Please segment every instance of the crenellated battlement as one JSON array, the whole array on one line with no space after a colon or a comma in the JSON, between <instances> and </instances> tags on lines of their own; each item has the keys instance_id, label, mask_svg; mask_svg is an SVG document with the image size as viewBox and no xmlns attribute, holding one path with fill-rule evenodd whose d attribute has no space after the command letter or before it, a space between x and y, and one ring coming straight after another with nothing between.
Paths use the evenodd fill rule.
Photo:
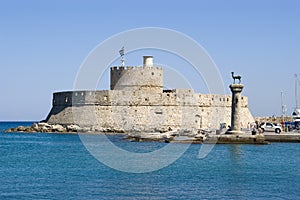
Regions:
<instances>
[{"instance_id":1,"label":"crenellated battlement","mask_svg":"<svg viewBox=\"0 0 300 200\"><path fill-rule=\"evenodd\" d=\"M205 94L199 94L195 93L191 90L175 90L165 91L162 93L145 93L140 91L118 90L106 90L96 91L92 90L82 91L75 91L57 92L53 94L53 106L71 106L94 105L121 105L125 106L132 105L142 105L147 106L151 105L155 106L172 105L179 106L190 105L200 107L231 107L231 95ZM242 103L241 102L242 107L248 107L248 101L247 97L243 96L241 97Z\"/></svg>"},{"instance_id":2,"label":"crenellated battlement","mask_svg":"<svg viewBox=\"0 0 300 200\"><path fill-rule=\"evenodd\" d=\"M114 66L109 69L112 71L116 71L121 72L119 71L135 70L143 70L151 68L152 69L162 70L163 68L159 66L154 66L150 67L144 66L125 66L127 67L119 66Z\"/></svg>"}]
</instances>

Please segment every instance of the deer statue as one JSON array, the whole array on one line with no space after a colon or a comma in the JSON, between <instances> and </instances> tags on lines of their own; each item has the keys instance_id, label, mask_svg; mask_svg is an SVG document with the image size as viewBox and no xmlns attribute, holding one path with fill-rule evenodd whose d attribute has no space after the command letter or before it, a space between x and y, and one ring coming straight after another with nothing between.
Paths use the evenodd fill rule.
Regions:
<instances>
[{"instance_id":1,"label":"deer statue","mask_svg":"<svg viewBox=\"0 0 300 200\"><path fill-rule=\"evenodd\" d=\"M241 76L239 75L234 75L234 72L231 72L233 80L234 80L234 85L235 83L236 78L238 81L239 79L239 85L241 82Z\"/></svg>"}]
</instances>

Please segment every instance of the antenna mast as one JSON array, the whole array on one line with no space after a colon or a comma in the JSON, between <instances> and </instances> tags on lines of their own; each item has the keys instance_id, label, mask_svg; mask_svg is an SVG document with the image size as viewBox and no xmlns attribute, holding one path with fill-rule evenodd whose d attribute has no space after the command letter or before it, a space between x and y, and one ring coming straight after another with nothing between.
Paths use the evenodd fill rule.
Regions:
<instances>
[{"instance_id":1,"label":"antenna mast","mask_svg":"<svg viewBox=\"0 0 300 200\"><path fill-rule=\"evenodd\" d=\"M121 66L124 67L125 67L125 63L124 54L125 54L124 45L121 49L120 51L119 49L119 53L121 57Z\"/></svg>"}]
</instances>

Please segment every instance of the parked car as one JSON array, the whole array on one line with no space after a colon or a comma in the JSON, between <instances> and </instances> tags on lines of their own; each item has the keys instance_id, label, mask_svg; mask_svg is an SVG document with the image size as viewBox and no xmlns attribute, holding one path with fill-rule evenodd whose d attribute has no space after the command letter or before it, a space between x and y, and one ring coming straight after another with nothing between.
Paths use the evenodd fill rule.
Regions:
<instances>
[{"instance_id":1,"label":"parked car","mask_svg":"<svg viewBox=\"0 0 300 200\"><path fill-rule=\"evenodd\" d=\"M262 123L260 126L260 127L262 130L262 132L271 132L280 133L282 131L282 127L271 123L265 122L266 123Z\"/></svg>"}]
</instances>

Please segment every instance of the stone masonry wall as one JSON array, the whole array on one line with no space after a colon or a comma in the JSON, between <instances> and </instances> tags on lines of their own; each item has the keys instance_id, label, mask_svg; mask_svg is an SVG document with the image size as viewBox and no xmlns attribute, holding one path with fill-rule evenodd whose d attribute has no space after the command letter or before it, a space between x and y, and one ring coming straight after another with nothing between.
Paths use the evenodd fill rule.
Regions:
<instances>
[{"instance_id":1,"label":"stone masonry wall","mask_svg":"<svg viewBox=\"0 0 300 200\"><path fill-rule=\"evenodd\" d=\"M153 92L162 92L163 84L163 71L161 67L112 67L110 73L111 81L110 86L111 90L134 90L136 91L141 90Z\"/></svg>"},{"instance_id":2,"label":"stone masonry wall","mask_svg":"<svg viewBox=\"0 0 300 200\"><path fill-rule=\"evenodd\" d=\"M158 93L157 91L150 92L125 90L105 90L103 91L85 91L61 92L53 94L53 107L46 120L48 123L71 124L78 124L82 126L89 126L95 129L103 130L130 131L134 130L139 131L149 131L166 130L170 128L173 130L180 129L219 128L221 122L230 125L231 105L231 95L200 94L196 94L191 90L175 90L162 92ZM248 122L254 122L253 118L248 108L248 99L242 96L242 120L246 126Z\"/></svg>"}]
</instances>

